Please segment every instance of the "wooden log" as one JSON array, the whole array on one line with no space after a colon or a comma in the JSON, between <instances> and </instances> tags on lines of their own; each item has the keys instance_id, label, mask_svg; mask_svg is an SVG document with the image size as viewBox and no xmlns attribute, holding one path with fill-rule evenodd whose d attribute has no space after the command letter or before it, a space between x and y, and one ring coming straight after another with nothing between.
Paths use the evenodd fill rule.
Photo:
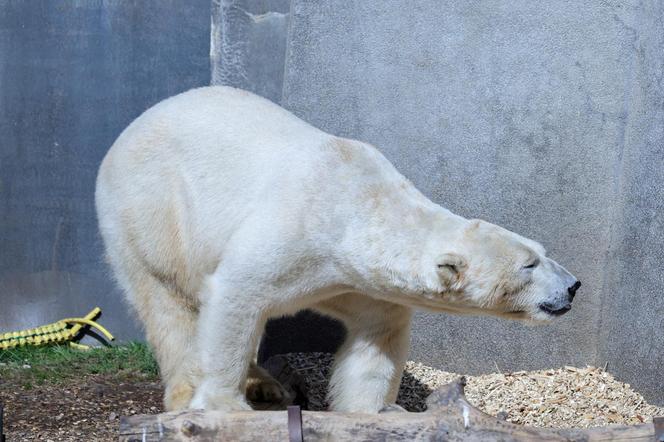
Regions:
<instances>
[{"instance_id":1,"label":"wooden log","mask_svg":"<svg viewBox=\"0 0 664 442\"><path fill-rule=\"evenodd\" d=\"M305 442L316 441L517 441L607 441L611 440L652 441L656 435L653 423L630 426L614 426L585 429L558 429L538 428L516 425L486 414L472 406L464 396L465 379L462 378L435 391L428 399L428 411L420 413L400 412L391 411L374 415L331 412L302 411L303 438ZM188 410L154 415L140 415L122 418L120 424L120 441L289 441L287 411L256 411L225 413L212 411Z\"/></svg>"}]
</instances>

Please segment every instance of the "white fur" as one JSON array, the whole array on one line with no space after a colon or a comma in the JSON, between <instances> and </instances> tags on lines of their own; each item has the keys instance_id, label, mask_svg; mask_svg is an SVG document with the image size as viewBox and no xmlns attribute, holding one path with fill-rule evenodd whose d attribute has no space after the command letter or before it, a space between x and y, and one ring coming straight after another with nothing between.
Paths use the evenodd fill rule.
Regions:
<instances>
[{"instance_id":1,"label":"white fur","mask_svg":"<svg viewBox=\"0 0 664 442\"><path fill-rule=\"evenodd\" d=\"M226 87L205 87L170 98L147 110L122 133L103 161L98 177L96 199L100 228L114 273L145 325L148 339L156 353L166 387L165 405L170 409L190 407L227 410L248 409L245 393L248 372L257 373L252 360L266 319L310 307L343 320L348 329L348 339L337 355L330 395L335 410L374 412L395 401L407 349L412 307L444 312L495 314L513 318L549 320L538 304L564 296L575 278L545 256L541 245L486 222L464 219L429 201L372 146L358 141L338 138L314 128L273 103L244 91ZM542 262L535 270L522 268L535 258ZM259 381L271 382L265 373L258 372Z\"/></svg>"}]
</instances>

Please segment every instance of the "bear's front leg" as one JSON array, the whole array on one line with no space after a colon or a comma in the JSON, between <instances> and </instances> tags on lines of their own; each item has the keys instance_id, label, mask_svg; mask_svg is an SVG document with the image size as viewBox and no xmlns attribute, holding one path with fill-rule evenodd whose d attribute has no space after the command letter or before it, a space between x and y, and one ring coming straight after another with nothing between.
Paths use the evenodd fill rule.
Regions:
<instances>
[{"instance_id":1,"label":"bear's front leg","mask_svg":"<svg viewBox=\"0 0 664 442\"><path fill-rule=\"evenodd\" d=\"M199 317L198 336L202 374L202 378L190 403L190 408L219 410L223 411L252 410L245 397L245 384L250 363L255 353L257 342L265 321L260 307L256 305L257 296L238 284L224 281L220 276L214 276L209 278L201 295L201 305Z\"/></svg>"},{"instance_id":2,"label":"bear's front leg","mask_svg":"<svg viewBox=\"0 0 664 442\"><path fill-rule=\"evenodd\" d=\"M395 403L409 346L411 309L361 296L347 295L343 297L338 305L345 305L336 316L343 320L347 328L347 339L336 355L330 385L329 397L332 410L348 412L377 413L389 405Z\"/></svg>"}]
</instances>

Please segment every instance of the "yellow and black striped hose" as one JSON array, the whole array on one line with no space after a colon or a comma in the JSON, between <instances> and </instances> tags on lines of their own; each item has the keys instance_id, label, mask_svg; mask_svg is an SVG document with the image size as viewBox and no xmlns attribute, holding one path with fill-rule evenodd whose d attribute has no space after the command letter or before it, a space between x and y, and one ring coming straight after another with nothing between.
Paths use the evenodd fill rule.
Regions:
<instances>
[{"instance_id":1,"label":"yellow and black striped hose","mask_svg":"<svg viewBox=\"0 0 664 442\"><path fill-rule=\"evenodd\" d=\"M109 341L114 340L114 336L94 320L101 315L101 309L97 306L87 316L80 318L66 318L51 324L44 325L36 328L0 334L0 350L8 349L23 346L40 346L52 344L62 344L69 342L70 346L81 349L86 349L90 347L77 343L76 340L80 339L79 333L85 325L97 328Z\"/></svg>"}]
</instances>

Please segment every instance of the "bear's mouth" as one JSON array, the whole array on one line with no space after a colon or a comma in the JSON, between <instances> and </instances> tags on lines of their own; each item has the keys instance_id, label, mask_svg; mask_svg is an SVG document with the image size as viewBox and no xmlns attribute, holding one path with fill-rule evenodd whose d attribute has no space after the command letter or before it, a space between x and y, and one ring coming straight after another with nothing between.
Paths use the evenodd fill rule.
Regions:
<instances>
[{"instance_id":1,"label":"bear's mouth","mask_svg":"<svg viewBox=\"0 0 664 442\"><path fill-rule=\"evenodd\" d=\"M566 313L572 308L571 303L568 303L561 306L560 305L556 305L549 303L544 303L539 305L539 310L551 316L561 316Z\"/></svg>"}]
</instances>

